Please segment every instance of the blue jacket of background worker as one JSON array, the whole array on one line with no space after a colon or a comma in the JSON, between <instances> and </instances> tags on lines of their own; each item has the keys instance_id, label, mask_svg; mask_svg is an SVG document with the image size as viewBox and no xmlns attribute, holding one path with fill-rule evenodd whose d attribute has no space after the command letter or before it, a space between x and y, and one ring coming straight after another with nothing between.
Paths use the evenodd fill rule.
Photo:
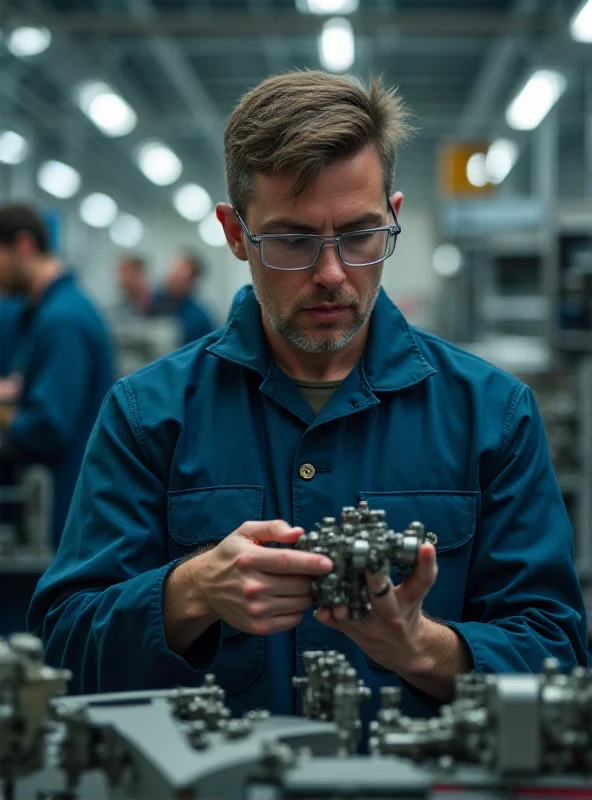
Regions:
<instances>
[{"instance_id":1,"label":"blue jacket of background worker","mask_svg":"<svg viewBox=\"0 0 592 800\"><path fill-rule=\"evenodd\" d=\"M291 687L292 675L303 675L303 651L330 648L342 651L374 694L363 708L365 722L377 714L380 686L398 684L398 676L379 667L341 633L317 623L310 611L295 630L266 637L245 634L223 623L214 624L181 658L167 648L162 619L162 584L177 560L219 541L247 520L282 518L309 531L317 521L363 499L386 512L389 525L398 531L417 518L437 535L438 579L425 600L425 611L453 627L467 642L477 672L539 672L546 656L556 657L564 668L587 664L585 608L572 557L572 532L549 457L542 421L530 390L515 378L430 334L411 328L382 290L373 313L367 353L316 417L293 381L270 360L256 299L250 289L225 328L119 381L107 399L89 445L57 559L40 581L29 615L30 628L43 636L48 663L73 670L75 692L97 692L198 685L206 672L214 672L235 715L258 706L283 715L301 711L300 697ZM436 713L438 702L405 684L402 710L415 715ZM300 477L303 463L315 466L312 479Z\"/></svg>"},{"instance_id":2,"label":"blue jacket of background worker","mask_svg":"<svg viewBox=\"0 0 592 800\"><path fill-rule=\"evenodd\" d=\"M26 302L20 298L0 296L0 377L4 377L10 375L12 368L12 361L17 345L21 316L26 306Z\"/></svg>"},{"instance_id":3,"label":"blue jacket of background worker","mask_svg":"<svg viewBox=\"0 0 592 800\"><path fill-rule=\"evenodd\" d=\"M87 443L102 402L113 384L114 372L112 345L105 326L97 310L78 286L72 274L65 273L51 283L35 306L29 306L21 316L17 347L10 367L22 376L23 389L16 414L8 430L8 439L21 462L45 464L51 469L54 481L54 508L53 529L56 546L62 532Z\"/></svg>"},{"instance_id":4,"label":"blue jacket of background worker","mask_svg":"<svg viewBox=\"0 0 592 800\"><path fill-rule=\"evenodd\" d=\"M184 339L183 344L188 344L212 332L216 327L209 314L201 303L188 297L181 299L169 296L164 290L160 290L155 293L151 307L148 312L149 316L174 316L181 325Z\"/></svg>"}]
</instances>

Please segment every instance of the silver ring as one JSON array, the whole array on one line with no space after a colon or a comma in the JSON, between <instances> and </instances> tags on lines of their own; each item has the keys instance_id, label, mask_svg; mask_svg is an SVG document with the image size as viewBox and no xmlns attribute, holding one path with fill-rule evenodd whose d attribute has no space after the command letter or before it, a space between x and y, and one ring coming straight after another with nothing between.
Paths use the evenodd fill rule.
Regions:
<instances>
[{"instance_id":1,"label":"silver ring","mask_svg":"<svg viewBox=\"0 0 592 800\"><path fill-rule=\"evenodd\" d=\"M373 597L378 598L384 597L389 591L391 586L390 580L383 583L376 592L373 593Z\"/></svg>"}]
</instances>

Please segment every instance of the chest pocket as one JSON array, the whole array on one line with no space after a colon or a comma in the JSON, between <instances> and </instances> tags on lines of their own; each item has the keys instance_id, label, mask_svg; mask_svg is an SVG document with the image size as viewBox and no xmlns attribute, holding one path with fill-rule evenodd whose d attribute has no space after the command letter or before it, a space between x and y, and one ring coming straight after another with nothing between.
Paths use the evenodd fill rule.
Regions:
<instances>
[{"instance_id":1,"label":"chest pocket","mask_svg":"<svg viewBox=\"0 0 592 800\"><path fill-rule=\"evenodd\" d=\"M427 490L423 491L382 493L360 492L360 500L366 500L371 509L384 509L389 528L402 532L412 521L417 520L423 523L427 532L433 532L437 537L436 549L439 575L424 602L426 612L435 617L451 621L461 621L466 584L480 500L480 492L456 492Z\"/></svg>"},{"instance_id":2,"label":"chest pocket","mask_svg":"<svg viewBox=\"0 0 592 800\"><path fill-rule=\"evenodd\" d=\"M194 553L204 552L217 544L247 520L262 520L263 486L220 486L169 492L167 500L168 534L167 548L170 561ZM244 633L223 621L221 625L222 635L222 647L213 669L218 682L228 695L235 695L248 688L258 677L263 667L265 652L265 638Z\"/></svg>"}]
</instances>

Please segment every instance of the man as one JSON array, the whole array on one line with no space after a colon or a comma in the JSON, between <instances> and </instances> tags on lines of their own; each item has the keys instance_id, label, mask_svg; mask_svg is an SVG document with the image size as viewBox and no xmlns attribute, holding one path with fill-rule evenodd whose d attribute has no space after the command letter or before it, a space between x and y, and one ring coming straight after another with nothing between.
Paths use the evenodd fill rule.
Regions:
<instances>
[{"instance_id":1,"label":"man","mask_svg":"<svg viewBox=\"0 0 592 800\"><path fill-rule=\"evenodd\" d=\"M204 270L202 263L198 257L190 252L186 252L175 259L165 280L163 287L155 293L150 310L150 316L156 316L163 315L176 317L183 329L184 343L189 343L198 339L213 331L215 327L210 316L202 304L195 299L195 295L198 283L203 276Z\"/></svg>"},{"instance_id":2,"label":"man","mask_svg":"<svg viewBox=\"0 0 592 800\"><path fill-rule=\"evenodd\" d=\"M131 310L139 316L149 315L153 300L153 296L148 277L144 259L138 255L130 254L121 258L117 267L117 276L118 286L123 298L126 308Z\"/></svg>"},{"instance_id":3,"label":"man","mask_svg":"<svg viewBox=\"0 0 592 800\"><path fill-rule=\"evenodd\" d=\"M429 334L411 328L379 287L384 260L395 248L402 194L389 194L397 150L407 131L400 100L375 80L367 91L346 78L306 71L268 79L246 95L230 117L225 138L229 204L219 204L217 214L235 257L250 262L253 284L225 328L122 381L113 389L92 437L57 560L41 581L30 613L30 626L43 635L49 662L73 670L75 691L92 692L199 684L206 672L214 671L234 714L256 706L287 714L301 710L300 698L291 688L292 675L303 673L303 651L331 647L343 652L373 691L373 701L364 706L366 720L376 714L380 686L403 684L403 709L412 714L431 714L452 695L454 676L472 669L483 672L538 671L547 656L556 656L564 668L587 662L585 610L572 559L572 534L549 458L542 424L530 390L514 378ZM415 570L398 585L368 575L373 611L362 623L348 620L345 609L311 611L310 578L332 569L328 559L291 548L303 531L361 499L386 510L389 525L398 530L417 518L438 536L437 548L423 544Z\"/></svg>"},{"instance_id":4,"label":"man","mask_svg":"<svg viewBox=\"0 0 592 800\"><path fill-rule=\"evenodd\" d=\"M79 288L72 274L65 271L60 261L49 252L48 233L42 220L31 208L19 205L0 206L0 291L27 301L21 316L11 368L18 374L14 393L0 407L0 434L5 452L19 465L38 463L50 467L54 483L54 508L52 526L56 547L62 531L87 441L101 404L113 381L111 344L104 325L93 304ZM2 591L9 599L3 609L13 608L15 623L20 613L19 627L23 627L30 592L19 611L19 598L29 590L21 577L15 578L19 591L8 590L8 576L1 576Z\"/></svg>"}]
</instances>

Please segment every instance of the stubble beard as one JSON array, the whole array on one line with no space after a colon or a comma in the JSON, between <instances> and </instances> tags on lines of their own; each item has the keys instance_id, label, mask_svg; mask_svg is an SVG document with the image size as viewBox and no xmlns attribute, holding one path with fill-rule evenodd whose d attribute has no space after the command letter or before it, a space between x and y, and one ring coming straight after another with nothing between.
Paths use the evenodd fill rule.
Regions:
<instances>
[{"instance_id":1,"label":"stubble beard","mask_svg":"<svg viewBox=\"0 0 592 800\"><path fill-rule=\"evenodd\" d=\"M255 295L273 331L294 347L304 353L317 354L337 352L349 344L361 329L372 313L380 288L380 279L374 288L365 309L361 309L351 298L338 291L325 291L322 295L298 301L287 315L273 296L263 285L257 272L257 267L250 263ZM315 335L302 327L298 320L303 308L310 307L316 303L338 304L342 303L352 309L354 315L344 331L344 323L316 323L314 330Z\"/></svg>"}]
</instances>

